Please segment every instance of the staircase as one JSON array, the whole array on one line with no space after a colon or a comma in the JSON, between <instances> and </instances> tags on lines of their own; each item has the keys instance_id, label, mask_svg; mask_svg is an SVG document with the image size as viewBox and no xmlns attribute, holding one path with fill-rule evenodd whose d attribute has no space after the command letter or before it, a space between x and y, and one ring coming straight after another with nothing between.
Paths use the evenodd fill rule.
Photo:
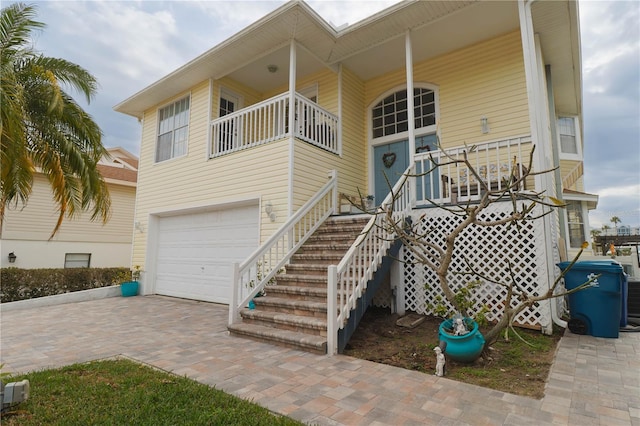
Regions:
<instances>
[{"instance_id":1,"label":"staircase","mask_svg":"<svg viewBox=\"0 0 640 426\"><path fill-rule=\"evenodd\" d=\"M276 275L275 284L265 287L266 296L254 298L255 309L240 309L241 322L228 327L231 334L323 354L327 352L327 266L337 265L371 218L367 215L360 216L335 216L330 218L314 233L291 259L291 263L286 266L286 272Z\"/></svg>"}]
</instances>

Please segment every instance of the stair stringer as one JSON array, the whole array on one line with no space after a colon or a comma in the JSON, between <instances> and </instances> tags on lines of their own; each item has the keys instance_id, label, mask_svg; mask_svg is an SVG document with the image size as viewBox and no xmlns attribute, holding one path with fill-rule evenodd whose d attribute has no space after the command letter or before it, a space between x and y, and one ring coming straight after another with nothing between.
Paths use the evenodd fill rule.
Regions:
<instances>
[{"instance_id":1,"label":"stair stringer","mask_svg":"<svg viewBox=\"0 0 640 426\"><path fill-rule=\"evenodd\" d=\"M387 253L383 258L380 266L373 275L372 279L367 282L367 288L364 294L357 300L355 308L350 311L349 318L343 329L338 330L338 340L337 338L338 353L343 353L348 342L355 331L359 323L365 312L370 305L376 293L389 271L393 262L397 257L403 242L398 239L392 244Z\"/></svg>"}]
</instances>

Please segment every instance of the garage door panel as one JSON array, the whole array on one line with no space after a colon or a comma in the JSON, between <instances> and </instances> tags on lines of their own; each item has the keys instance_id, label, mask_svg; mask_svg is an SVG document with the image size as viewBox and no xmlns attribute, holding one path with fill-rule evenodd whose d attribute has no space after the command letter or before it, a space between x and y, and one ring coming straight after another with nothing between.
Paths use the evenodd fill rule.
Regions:
<instances>
[{"instance_id":1,"label":"garage door panel","mask_svg":"<svg viewBox=\"0 0 640 426\"><path fill-rule=\"evenodd\" d=\"M259 239L258 226L259 211L257 205L222 210L158 218L158 246L156 264L156 290L158 294L224 303L228 303L232 273L231 263L244 261L257 247Z\"/></svg>"}]
</instances>

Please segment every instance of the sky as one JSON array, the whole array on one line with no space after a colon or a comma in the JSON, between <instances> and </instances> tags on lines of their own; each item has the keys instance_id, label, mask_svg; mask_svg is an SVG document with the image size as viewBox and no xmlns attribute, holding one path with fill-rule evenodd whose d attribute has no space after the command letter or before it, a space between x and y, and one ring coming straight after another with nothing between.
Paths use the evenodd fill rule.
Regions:
<instances>
[{"instance_id":1,"label":"sky","mask_svg":"<svg viewBox=\"0 0 640 426\"><path fill-rule=\"evenodd\" d=\"M114 106L282 5L285 1L95 1L25 1L38 7L38 19L48 26L34 35L35 48L47 56L64 58L84 67L98 79L101 88L90 104L84 103L79 95L75 97L94 118L104 133L104 145L108 147L120 146L138 156L141 129L136 119L113 111ZM600 195L598 209L590 213L590 224L593 229L612 224L610 218L617 215L623 225L640 226L640 24L640 1L601 1L581 0L579 4L583 75L583 107L585 159L585 192ZM336 26L354 23L395 3L389 0L347 1L308 0L308 4L326 20Z\"/></svg>"}]
</instances>

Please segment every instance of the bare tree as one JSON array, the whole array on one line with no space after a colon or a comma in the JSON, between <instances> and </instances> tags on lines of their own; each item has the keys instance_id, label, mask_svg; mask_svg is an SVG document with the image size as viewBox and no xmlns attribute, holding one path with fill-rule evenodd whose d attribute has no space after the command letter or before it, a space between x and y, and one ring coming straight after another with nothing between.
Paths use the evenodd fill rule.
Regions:
<instances>
[{"instance_id":1,"label":"bare tree","mask_svg":"<svg viewBox=\"0 0 640 426\"><path fill-rule=\"evenodd\" d=\"M494 279L478 265L473 265L465 258L466 270L458 271L450 271L454 254L458 249L458 238L462 232L470 226L487 227L510 226L520 227L529 221L535 221L550 213L555 209L564 207L562 201L546 195L544 191L537 192L523 189L525 180L537 174L549 173L553 171L532 172L533 149L530 154L528 167L519 167L514 158L510 173L497 188L493 188L482 178L469 159L469 154L476 150L472 145L459 158L453 158L443 151L445 160L439 163L432 156L431 160L434 165L430 170L411 176L418 178L426 175L439 176L435 171L446 166L457 166L465 168L476 178L481 187L479 201L448 205L431 200L426 200L432 205L459 217L460 223L446 235L444 247L430 242L425 233L420 231L419 223L410 223L406 220L394 220L393 202L379 207L374 214L385 215L384 225L397 236L412 253L419 263L433 270L438 278L439 286L446 299L456 310L464 315L469 317L468 306L463 300L467 295L460 296L460 290L455 290L449 281L448 273L453 272L470 276L474 279L498 285L506 290L506 296L499 319L485 336L485 349L496 341L501 332L512 326L514 319L523 311L542 301L567 295L591 285L591 280L570 291L566 291L560 286L561 280L589 243L583 243L581 250L571 264L549 287L547 291L541 294L533 294L518 284L517 274L511 261L507 259L508 275L499 280ZM500 202L509 202L512 207L510 212L500 219L490 220L482 217L481 213L491 205ZM536 215L536 206L545 206L547 211ZM495 253L488 253L489 257L499 255ZM394 201L399 194L392 194Z\"/></svg>"}]
</instances>

